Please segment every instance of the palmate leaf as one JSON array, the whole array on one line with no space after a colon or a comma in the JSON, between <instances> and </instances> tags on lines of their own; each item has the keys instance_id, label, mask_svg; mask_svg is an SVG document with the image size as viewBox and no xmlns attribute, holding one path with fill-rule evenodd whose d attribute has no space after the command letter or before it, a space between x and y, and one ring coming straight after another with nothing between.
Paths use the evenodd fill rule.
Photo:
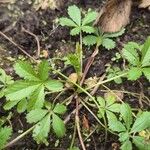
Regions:
<instances>
[{"instance_id":1,"label":"palmate leaf","mask_svg":"<svg viewBox=\"0 0 150 150\"><path fill-rule=\"evenodd\" d=\"M46 143L44 144L48 145L47 139L50 129L50 114L48 114L37 124L36 125L33 131L33 136L36 141L38 144L42 143Z\"/></svg>"},{"instance_id":2,"label":"palmate leaf","mask_svg":"<svg viewBox=\"0 0 150 150\"><path fill-rule=\"evenodd\" d=\"M36 109L37 108L42 108L44 103L45 95L44 91L44 87L42 84L39 88L34 91L29 99L28 108L28 110Z\"/></svg>"},{"instance_id":3,"label":"palmate leaf","mask_svg":"<svg viewBox=\"0 0 150 150\"><path fill-rule=\"evenodd\" d=\"M142 67L149 66L150 66L150 36L149 36L144 44L144 45L142 49L142 61L141 59L142 63Z\"/></svg>"},{"instance_id":4,"label":"palmate leaf","mask_svg":"<svg viewBox=\"0 0 150 150\"><path fill-rule=\"evenodd\" d=\"M116 44L113 40L108 38L104 38L102 41L102 46L103 46L107 49L109 50L115 48Z\"/></svg>"},{"instance_id":5,"label":"palmate leaf","mask_svg":"<svg viewBox=\"0 0 150 150\"><path fill-rule=\"evenodd\" d=\"M90 34L90 33L94 33L95 31L94 27L88 26L82 26L82 31Z\"/></svg>"},{"instance_id":6,"label":"palmate leaf","mask_svg":"<svg viewBox=\"0 0 150 150\"><path fill-rule=\"evenodd\" d=\"M70 31L70 33L73 37L74 36L80 33L81 32L81 28L80 27L76 27L74 28Z\"/></svg>"},{"instance_id":7,"label":"palmate leaf","mask_svg":"<svg viewBox=\"0 0 150 150\"><path fill-rule=\"evenodd\" d=\"M0 127L0 150L4 148L5 145L9 139L12 133L12 129L9 127Z\"/></svg>"},{"instance_id":8,"label":"palmate leaf","mask_svg":"<svg viewBox=\"0 0 150 150\"><path fill-rule=\"evenodd\" d=\"M55 114L53 114L52 117L52 123L53 129L57 136L59 137L63 137L66 131L65 125L63 121Z\"/></svg>"},{"instance_id":9,"label":"palmate leaf","mask_svg":"<svg viewBox=\"0 0 150 150\"><path fill-rule=\"evenodd\" d=\"M132 145L131 141L127 140L128 141L125 141L121 147L121 150L132 150Z\"/></svg>"},{"instance_id":10,"label":"palmate leaf","mask_svg":"<svg viewBox=\"0 0 150 150\"><path fill-rule=\"evenodd\" d=\"M88 12L88 13L84 18L82 22L82 26L83 26L92 22L96 19L97 15L98 14L94 11L90 12L92 11Z\"/></svg>"},{"instance_id":11,"label":"palmate leaf","mask_svg":"<svg viewBox=\"0 0 150 150\"><path fill-rule=\"evenodd\" d=\"M38 82L25 81L19 80L21 81L17 81L6 89L5 95L7 99L11 101L20 100L29 96L42 84Z\"/></svg>"},{"instance_id":12,"label":"palmate leaf","mask_svg":"<svg viewBox=\"0 0 150 150\"><path fill-rule=\"evenodd\" d=\"M44 117L48 112L48 110L44 109L35 109L31 111L27 114L26 118L28 123L35 123L39 121L44 118Z\"/></svg>"},{"instance_id":13,"label":"palmate leaf","mask_svg":"<svg viewBox=\"0 0 150 150\"><path fill-rule=\"evenodd\" d=\"M41 80L44 81L48 79L49 73L48 75L49 69L49 65L48 61L44 60L39 64L38 69L38 75Z\"/></svg>"},{"instance_id":14,"label":"palmate leaf","mask_svg":"<svg viewBox=\"0 0 150 150\"><path fill-rule=\"evenodd\" d=\"M63 17L59 19L60 25L63 26L76 27L78 26L70 19L65 17Z\"/></svg>"},{"instance_id":15,"label":"palmate leaf","mask_svg":"<svg viewBox=\"0 0 150 150\"><path fill-rule=\"evenodd\" d=\"M139 55L137 51L137 49L140 49L140 47L137 43L133 42L128 42L130 43L127 43L124 47L122 52L125 59L127 59L129 63L135 66L137 66L139 63Z\"/></svg>"},{"instance_id":16,"label":"palmate leaf","mask_svg":"<svg viewBox=\"0 0 150 150\"><path fill-rule=\"evenodd\" d=\"M17 74L21 77L25 79L35 81L39 81L39 79L37 75L34 71L30 63L29 63L25 61L18 61L14 66L14 67L16 74Z\"/></svg>"},{"instance_id":17,"label":"palmate leaf","mask_svg":"<svg viewBox=\"0 0 150 150\"><path fill-rule=\"evenodd\" d=\"M83 38L83 42L84 44L89 46L92 45L96 44L97 42L97 37L93 35L88 35Z\"/></svg>"},{"instance_id":18,"label":"palmate leaf","mask_svg":"<svg viewBox=\"0 0 150 150\"><path fill-rule=\"evenodd\" d=\"M67 109L66 106L65 106L61 104L58 104L54 107L53 112L59 114L64 114L65 113Z\"/></svg>"},{"instance_id":19,"label":"palmate leaf","mask_svg":"<svg viewBox=\"0 0 150 150\"><path fill-rule=\"evenodd\" d=\"M71 19L79 26L81 25L81 11L80 10L77 6L73 5L73 6L68 7L68 13Z\"/></svg>"},{"instance_id":20,"label":"palmate leaf","mask_svg":"<svg viewBox=\"0 0 150 150\"><path fill-rule=\"evenodd\" d=\"M132 133L139 132L145 129L150 128L150 112L143 112L135 121L132 127L130 132Z\"/></svg>"},{"instance_id":21,"label":"palmate leaf","mask_svg":"<svg viewBox=\"0 0 150 150\"><path fill-rule=\"evenodd\" d=\"M128 79L131 80L136 80L142 75L142 71L141 68L133 67L132 66L128 72Z\"/></svg>"},{"instance_id":22,"label":"palmate leaf","mask_svg":"<svg viewBox=\"0 0 150 150\"><path fill-rule=\"evenodd\" d=\"M142 70L146 78L150 81L150 67L148 68L142 68Z\"/></svg>"}]
</instances>

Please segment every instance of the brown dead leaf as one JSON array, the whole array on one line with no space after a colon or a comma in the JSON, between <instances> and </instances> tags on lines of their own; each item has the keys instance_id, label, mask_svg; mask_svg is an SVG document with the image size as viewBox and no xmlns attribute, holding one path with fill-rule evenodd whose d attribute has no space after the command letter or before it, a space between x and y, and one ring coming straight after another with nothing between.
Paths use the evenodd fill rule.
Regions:
<instances>
[{"instance_id":1,"label":"brown dead leaf","mask_svg":"<svg viewBox=\"0 0 150 150\"><path fill-rule=\"evenodd\" d=\"M132 0L108 0L106 3L106 4L99 13L99 17L98 15L96 22L94 24L100 27L100 29L104 32L117 32L121 30L121 28L125 27L129 22L130 13L131 13Z\"/></svg>"},{"instance_id":2,"label":"brown dead leaf","mask_svg":"<svg viewBox=\"0 0 150 150\"><path fill-rule=\"evenodd\" d=\"M84 84L87 85L87 88L91 88L92 87L96 84L97 84L98 79L95 75L94 77L91 77L85 80Z\"/></svg>"},{"instance_id":3,"label":"brown dead leaf","mask_svg":"<svg viewBox=\"0 0 150 150\"><path fill-rule=\"evenodd\" d=\"M43 50L42 53L42 55L44 58L48 58L49 54L47 50Z\"/></svg>"},{"instance_id":4,"label":"brown dead leaf","mask_svg":"<svg viewBox=\"0 0 150 150\"><path fill-rule=\"evenodd\" d=\"M73 84L71 83L70 82L76 83L78 79L78 76L77 73L71 73L68 78L69 78L69 81L65 85L67 88L70 88L73 87ZM70 81L70 82L69 82Z\"/></svg>"},{"instance_id":5,"label":"brown dead leaf","mask_svg":"<svg viewBox=\"0 0 150 150\"><path fill-rule=\"evenodd\" d=\"M84 115L83 114L82 124L84 129L87 129L85 130L90 131L89 122L86 116Z\"/></svg>"}]
</instances>

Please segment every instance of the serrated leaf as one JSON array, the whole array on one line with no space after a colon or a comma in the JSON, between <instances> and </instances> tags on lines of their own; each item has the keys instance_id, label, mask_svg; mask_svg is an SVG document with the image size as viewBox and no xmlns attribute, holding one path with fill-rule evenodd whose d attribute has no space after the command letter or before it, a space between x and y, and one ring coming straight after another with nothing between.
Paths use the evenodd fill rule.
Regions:
<instances>
[{"instance_id":1,"label":"serrated leaf","mask_svg":"<svg viewBox=\"0 0 150 150\"><path fill-rule=\"evenodd\" d=\"M48 145L47 139L50 129L50 114L46 115L38 124L37 123L33 131L33 136L36 141L38 144L42 143L46 143L44 144Z\"/></svg>"},{"instance_id":2,"label":"serrated leaf","mask_svg":"<svg viewBox=\"0 0 150 150\"><path fill-rule=\"evenodd\" d=\"M52 116L53 120L52 118L52 124L54 131L58 137L63 137L66 131L65 125L63 121L55 114L53 114Z\"/></svg>"},{"instance_id":3,"label":"serrated leaf","mask_svg":"<svg viewBox=\"0 0 150 150\"><path fill-rule=\"evenodd\" d=\"M10 110L11 109L16 105L17 105L17 103L21 100L17 101L18 100L14 101L7 101L4 106L3 108L6 110Z\"/></svg>"},{"instance_id":4,"label":"serrated leaf","mask_svg":"<svg viewBox=\"0 0 150 150\"><path fill-rule=\"evenodd\" d=\"M128 141L125 141L121 147L121 150L132 150L132 145L131 141L127 140Z\"/></svg>"},{"instance_id":5,"label":"serrated leaf","mask_svg":"<svg viewBox=\"0 0 150 150\"><path fill-rule=\"evenodd\" d=\"M150 36L149 36L144 44L144 45L142 49L142 61L141 59L142 63L142 67L149 66L150 66Z\"/></svg>"},{"instance_id":6,"label":"serrated leaf","mask_svg":"<svg viewBox=\"0 0 150 150\"><path fill-rule=\"evenodd\" d=\"M130 136L131 135L127 132L121 132L119 135L119 141L121 142L125 142L123 141L129 140Z\"/></svg>"},{"instance_id":7,"label":"serrated leaf","mask_svg":"<svg viewBox=\"0 0 150 150\"><path fill-rule=\"evenodd\" d=\"M142 74L142 70L139 68L135 67L131 67L129 71L128 72L128 79L131 80L137 80Z\"/></svg>"},{"instance_id":8,"label":"serrated leaf","mask_svg":"<svg viewBox=\"0 0 150 150\"><path fill-rule=\"evenodd\" d=\"M75 27L77 28L73 28L70 32L70 35L74 36L80 33L81 32L81 28L79 27Z\"/></svg>"},{"instance_id":9,"label":"serrated leaf","mask_svg":"<svg viewBox=\"0 0 150 150\"><path fill-rule=\"evenodd\" d=\"M150 68L143 68L142 70L146 78L150 81Z\"/></svg>"},{"instance_id":10,"label":"serrated leaf","mask_svg":"<svg viewBox=\"0 0 150 150\"><path fill-rule=\"evenodd\" d=\"M102 46L109 50L115 48L116 47L116 43L111 39L107 38L104 38L102 41Z\"/></svg>"},{"instance_id":11,"label":"serrated leaf","mask_svg":"<svg viewBox=\"0 0 150 150\"><path fill-rule=\"evenodd\" d=\"M133 142L139 150L150 150L150 143L143 138L145 137L135 136L133 138Z\"/></svg>"},{"instance_id":12,"label":"serrated leaf","mask_svg":"<svg viewBox=\"0 0 150 150\"><path fill-rule=\"evenodd\" d=\"M65 106L61 104L57 104L54 108L53 111L54 113L63 114L65 113L67 109L66 106Z\"/></svg>"},{"instance_id":13,"label":"serrated leaf","mask_svg":"<svg viewBox=\"0 0 150 150\"><path fill-rule=\"evenodd\" d=\"M105 97L107 106L109 106L115 103L117 99L114 93L113 95L111 92L109 92L105 94Z\"/></svg>"},{"instance_id":14,"label":"serrated leaf","mask_svg":"<svg viewBox=\"0 0 150 150\"><path fill-rule=\"evenodd\" d=\"M88 13L85 17L82 22L82 26L83 26L92 22L96 19L97 15L98 14L94 11L90 12L88 12Z\"/></svg>"},{"instance_id":15,"label":"serrated leaf","mask_svg":"<svg viewBox=\"0 0 150 150\"><path fill-rule=\"evenodd\" d=\"M48 112L48 110L42 109L33 109L35 110L31 110L27 115L26 118L28 123L35 123L41 120Z\"/></svg>"},{"instance_id":16,"label":"serrated leaf","mask_svg":"<svg viewBox=\"0 0 150 150\"><path fill-rule=\"evenodd\" d=\"M14 66L14 67L16 74L17 74L21 77L25 79L35 81L39 81L39 79L37 75L34 71L30 63L29 63L25 61L18 61Z\"/></svg>"},{"instance_id":17,"label":"serrated leaf","mask_svg":"<svg viewBox=\"0 0 150 150\"><path fill-rule=\"evenodd\" d=\"M12 129L9 127L0 127L0 149L3 149L5 145L9 139L12 133Z\"/></svg>"},{"instance_id":18,"label":"serrated leaf","mask_svg":"<svg viewBox=\"0 0 150 150\"><path fill-rule=\"evenodd\" d=\"M112 112L120 112L120 106L122 105L118 104L114 104L110 106L107 108L107 109Z\"/></svg>"},{"instance_id":19,"label":"serrated leaf","mask_svg":"<svg viewBox=\"0 0 150 150\"><path fill-rule=\"evenodd\" d=\"M88 26L82 26L82 31L90 34L90 33L94 33L95 31L94 27Z\"/></svg>"},{"instance_id":20,"label":"serrated leaf","mask_svg":"<svg viewBox=\"0 0 150 150\"><path fill-rule=\"evenodd\" d=\"M131 129L131 133L136 132L137 132L141 131L150 127L150 112L143 112L135 121Z\"/></svg>"},{"instance_id":21,"label":"serrated leaf","mask_svg":"<svg viewBox=\"0 0 150 150\"><path fill-rule=\"evenodd\" d=\"M76 27L78 26L72 21L72 20L68 18L63 17L59 19L59 21L62 27L63 26Z\"/></svg>"},{"instance_id":22,"label":"serrated leaf","mask_svg":"<svg viewBox=\"0 0 150 150\"><path fill-rule=\"evenodd\" d=\"M30 82L19 80L21 81L17 81L6 89L6 91L5 95L7 99L12 101L19 100L20 100L29 96L39 87L41 83L37 82Z\"/></svg>"},{"instance_id":23,"label":"serrated leaf","mask_svg":"<svg viewBox=\"0 0 150 150\"><path fill-rule=\"evenodd\" d=\"M42 108L44 103L45 95L44 90L44 86L42 85L37 89L35 90L29 99L28 108L28 110L30 110L38 108Z\"/></svg>"},{"instance_id":24,"label":"serrated leaf","mask_svg":"<svg viewBox=\"0 0 150 150\"><path fill-rule=\"evenodd\" d=\"M130 42L126 44L125 45L122 52L125 59L126 59L130 62L129 63L135 66L137 66L139 63L139 53L138 55L137 48L139 51L140 47L137 43L133 42Z\"/></svg>"},{"instance_id":25,"label":"serrated leaf","mask_svg":"<svg viewBox=\"0 0 150 150\"><path fill-rule=\"evenodd\" d=\"M104 108L106 104L104 99L103 98L99 96L97 99L97 103L98 102L100 106Z\"/></svg>"},{"instance_id":26,"label":"serrated leaf","mask_svg":"<svg viewBox=\"0 0 150 150\"><path fill-rule=\"evenodd\" d=\"M38 75L41 80L44 81L48 79L49 73L48 75L49 69L49 65L48 61L45 60L41 62L38 67Z\"/></svg>"},{"instance_id":27,"label":"serrated leaf","mask_svg":"<svg viewBox=\"0 0 150 150\"><path fill-rule=\"evenodd\" d=\"M18 113L22 113L27 109L27 105L28 103L26 99L23 99L18 103L17 108Z\"/></svg>"},{"instance_id":28,"label":"serrated leaf","mask_svg":"<svg viewBox=\"0 0 150 150\"><path fill-rule=\"evenodd\" d=\"M119 121L117 119L115 115L116 114L111 113L113 112L107 111L106 112L108 120L108 124L109 128L113 131L121 132L126 131L126 129L123 124Z\"/></svg>"},{"instance_id":29,"label":"serrated leaf","mask_svg":"<svg viewBox=\"0 0 150 150\"><path fill-rule=\"evenodd\" d=\"M68 9L68 13L71 19L76 23L77 23L78 26L82 25L81 24L81 12L79 8L77 6L73 5L74 6L69 6Z\"/></svg>"},{"instance_id":30,"label":"serrated leaf","mask_svg":"<svg viewBox=\"0 0 150 150\"><path fill-rule=\"evenodd\" d=\"M132 112L131 107L127 104L123 103L121 106L120 112L121 116L123 119L125 123L127 129L129 130L132 123L133 118L132 117Z\"/></svg>"},{"instance_id":31,"label":"serrated leaf","mask_svg":"<svg viewBox=\"0 0 150 150\"><path fill-rule=\"evenodd\" d=\"M83 38L83 42L84 44L89 46L92 45L96 44L97 42L97 37L92 35L88 35Z\"/></svg>"},{"instance_id":32,"label":"serrated leaf","mask_svg":"<svg viewBox=\"0 0 150 150\"><path fill-rule=\"evenodd\" d=\"M55 92L63 90L63 85L60 81L56 80L48 80L45 84L46 88L51 91Z\"/></svg>"}]
</instances>

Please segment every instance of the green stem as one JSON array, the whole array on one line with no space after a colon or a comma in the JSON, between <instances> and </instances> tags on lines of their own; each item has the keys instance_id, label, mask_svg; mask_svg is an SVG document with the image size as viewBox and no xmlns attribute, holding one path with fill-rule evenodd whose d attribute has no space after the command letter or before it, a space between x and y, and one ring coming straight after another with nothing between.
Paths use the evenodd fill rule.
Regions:
<instances>
[{"instance_id":1,"label":"green stem","mask_svg":"<svg viewBox=\"0 0 150 150\"><path fill-rule=\"evenodd\" d=\"M82 44L82 32L80 30L80 63L81 69L81 73L82 75L83 63L83 59L82 61L83 57L83 51L82 47L83 49Z\"/></svg>"}]
</instances>

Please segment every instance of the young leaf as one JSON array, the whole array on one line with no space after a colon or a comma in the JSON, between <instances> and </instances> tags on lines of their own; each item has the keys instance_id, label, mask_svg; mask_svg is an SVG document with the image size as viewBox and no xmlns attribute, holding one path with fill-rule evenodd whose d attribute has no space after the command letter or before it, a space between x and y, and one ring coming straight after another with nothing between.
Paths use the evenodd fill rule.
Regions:
<instances>
[{"instance_id":1,"label":"young leaf","mask_svg":"<svg viewBox=\"0 0 150 150\"><path fill-rule=\"evenodd\" d=\"M133 142L139 150L150 150L150 143L143 138L145 137L135 136L133 138Z\"/></svg>"},{"instance_id":2,"label":"young leaf","mask_svg":"<svg viewBox=\"0 0 150 150\"><path fill-rule=\"evenodd\" d=\"M48 134L50 130L50 114L46 115L38 124L37 123L33 131L33 136L36 141L38 144L42 143L46 143L44 144L48 145L48 143L46 139L48 136Z\"/></svg>"},{"instance_id":3,"label":"young leaf","mask_svg":"<svg viewBox=\"0 0 150 150\"><path fill-rule=\"evenodd\" d=\"M99 118L105 117L104 116L106 110L105 109L106 106L105 107L106 103L105 105L105 101L102 97L98 97L97 100L100 106L99 108L98 115Z\"/></svg>"},{"instance_id":4,"label":"young leaf","mask_svg":"<svg viewBox=\"0 0 150 150\"><path fill-rule=\"evenodd\" d=\"M129 130L132 123L132 118L133 120L132 115L132 111L129 105L124 103L121 105L121 107L120 112L121 116L123 119L125 123L127 129Z\"/></svg>"},{"instance_id":5,"label":"young leaf","mask_svg":"<svg viewBox=\"0 0 150 150\"><path fill-rule=\"evenodd\" d=\"M86 25L92 22L96 19L97 15L98 14L94 11L90 12L88 12L88 13L85 17L82 22L82 26Z\"/></svg>"},{"instance_id":6,"label":"young leaf","mask_svg":"<svg viewBox=\"0 0 150 150\"><path fill-rule=\"evenodd\" d=\"M28 103L26 99L25 98L23 99L18 103L17 108L18 113L22 113L26 110L27 106L27 102Z\"/></svg>"},{"instance_id":7,"label":"young leaf","mask_svg":"<svg viewBox=\"0 0 150 150\"><path fill-rule=\"evenodd\" d=\"M132 145L131 141L127 140L128 141L125 141L121 147L121 150L132 150Z\"/></svg>"},{"instance_id":8,"label":"young leaf","mask_svg":"<svg viewBox=\"0 0 150 150\"><path fill-rule=\"evenodd\" d=\"M138 132L150 127L150 112L143 112L136 120L133 125L131 129L131 133Z\"/></svg>"},{"instance_id":9,"label":"young leaf","mask_svg":"<svg viewBox=\"0 0 150 150\"><path fill-rule=\"evenodd\" d=\"M84 44L89 46L92 45L96 44L97 42L97 37L93 35L88 35L83 38L83 42Z\"/></svg>"},{"instance_id":10,"label":"young leaf","mask_svg":"<svg viewBox=\"0 0 150 150\"><path fill-rule=\"evenodd\" d=\"M143 68L142 70L146 78L150 81L150 67L148 68Z\"/></svg>"},{"instance_id":11,"label":"young leaf","mask_svg":"<svg viewBox=\"0 0 150 150\"><path fill-rule=\"evenodd\" d=\"M140 47L137 43L133 42L131 42L127 43L124 47L122 53L123 51L123 55L125 58L126 59L130 62L129 63L135 66L137 66L139 63L139 55L136 49L140 49Z\"/></svg>"},{"instance_id":12,"label":"young leaf","mask_svg":"<svg viewBox=\"0 0 150 150\"><path fill-rule=\"evenodd\" d=\"M12 129L9 127L0 127L0 149L3 149L5 145L9 139L12 133Z\"/></svg>"},{"instance_id":13,"label":"young leaf","mask_svg":"<svg viewBox=\"0 0 150 150\"><path fill-rule=\"evenodd\" d=\"M108 38L104 38L102 41L102 46L103 46L107 49L109 50L115 48L116 44L113 40Z\"/></svg>"},{"instance_id":14,"label":"young leaf","mask_svg":"<svg viewBox=\"0 0 150 150\"><path fill-rule=\"evenodd\" d=\"M76 27L78 26L70 19L63 17L59 19L59 21L62 27L63 26Z\"/></svg>"},{"instance_id":15,"label":"young leaf","mask_svg":"<svg viewBox=\"0 0 150 150\"><path fill-rule=\"evenodd\" d=\"M42 61L39 65L38 70L38 75L41 80L44 81L48 79L48 77L49 73L48 75L49 70L49 66L48 61L44 60L46 61Z\"/></svg>"},{"instance_id":16,"label":"young leaf","mask_svg":"<svg viewBox=\"0 0 150 150\"><path fill-rule=\"evenodd\" d=\"M67 107L61 104L57 104L53 110L54 113L63 114L65 113L67 109L65 108Z\"/></svg>"},{"instance_id":17,"label":"young leaf","mask_svg":"<svg viewBox=\"0 0 150 150\"><path fill-rule=\"evenodd\" d=\"M150 36L149 36L144 44L143 48L142 49L142 67L149 66L150 66Z\"/></svg>"},{"instance_id":18,"label":"young leaf","mask_svg":"<svg viewBox=\"0 0 150 150\"><path fill-rule=\"evenodd\" d=\"M52 124L54 131L58 137L63 137L66 131L65 125L63 121L55 114L53 114L52 117Z\"/></svg>"},{"instance_id":19,"label":"young leaf","mask_svg":"<svg viewBox=\"0 0 150 150\"><path fill-rule=\"evenodd\" d=\"M114 104L108 107L108 109L109 111L114 112L118 112L119 114L120 110L120 106L122 105L118 104Z\"/></svg>"},{"instance_id":20,"label":"young leaf","mask_svg":"<svg viewBox=\"0 0 150 150\"><path fill-rule=\"evenodd\" d=\"M60 81L56 80L48 80L45 84L46 88L51 91L55 92L63 90L63 85Z\"/></svg>"},{"instance_id":21,"label":"young leaf","mask_svg":"<svg viewBox=\"0 0 150 150\"><path fill-rule=\"evenodd\" d=\"M44 86L42 85L37 89L35 90L29 99L28 108L28 110L30 110L38 108L42 108L44 103L45 95L44 90Z\"/></svg>"},{"instance_id":22,"label":"young leaf","mask_svg":"<svg viewBox=\"0 0 150 150\"><path fill-rule=\"evenodd\" d=\"M21 77L25 79L35 81L39 81L39 78L38 78L36 73L34 71L30 63L23 61L18 61L14 66L14 67L16 74L17 74Z\"/></svg>"},{"instance_id":23,"label":"young leaf","mask_svg":"<svg viewBox=\"0 0 150 150\"><path fill-rule=\"evenodd\" d=\"M68 7L68 13L71 19L79 26L81 25L81 11L80 10L77 6L73 5L73 6Z\"/></svg>"},{"instance_id":24,"label":"young leaf","mask_svg":"<svg viewBox=\"0 0 150 150\"><path fill-rule=\"evenodd\" d=\"M142 70L139 68L135 67L131 67L129 71L128 72L128 79L131 80L137 80L142 74Z\"/></svg>"},{"instance_id":25,"label":"young leaf","mask_svg":"<svg viewBox=\"0 0 150 150\"><path fill-rule=\"evenodd\" d=\"M71 35L74 36L80 33L81 29L80 27L77 27L73 28L70 32Z\"/></svg>"},{"instance_id":26,"label":"young leaf","mask_svg":"<svg viewBox=\"0 0 150 150\"><path fill-rule=\"evenodd\" d=\"M41 120L48 112L48 110L42 109L36 109L31 111L27 114L26 118L28 123L35 123Z\"/></svg>"},{"instance_id":27,"label":"young leaf","mask_svg":"<svg viewBox=\"0 0 150 150\"><path fill-rule=\"evenodd\" d=\"M5 94L6 98L12 101L19 100L20 100L27 97L31 95L31 93L32 93L39 87L41 83L35 82L20 81L22 80L18 81L17 81L6 89L6 93Z\"/></svg>"},{"instance_id":28,"label":"young leaf","mask_svg":"<svg viewBox=\"0 0 150 150\"><path fill-rule=\"evenodd\" d=\"M95 31L95 29L93 27L89 26L82 26L82 31L90 34L90 33L94 33Z\"/></svg>"}]
</instances>

